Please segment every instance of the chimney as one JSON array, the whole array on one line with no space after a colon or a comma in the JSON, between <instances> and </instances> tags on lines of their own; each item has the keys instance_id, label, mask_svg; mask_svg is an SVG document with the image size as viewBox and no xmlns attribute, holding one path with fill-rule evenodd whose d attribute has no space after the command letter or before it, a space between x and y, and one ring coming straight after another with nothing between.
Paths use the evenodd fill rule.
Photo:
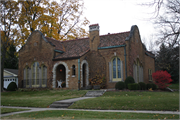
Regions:
<instances>
[{"instance_id":1,"label":"chimney","mask_svg":"<svg viewBox=\"0 0 180 120\"><path fill-rule=\"evenodd\" d=\"M94 25L90 25L89 28L89 34L90 32L89 36L90 34L89 38L90 42L89 41L90 45L90 50L94 50L97 51L98 50L98 46L100 43L99 30L99 24L92 24Z\"/></svg>"}]
</instances>

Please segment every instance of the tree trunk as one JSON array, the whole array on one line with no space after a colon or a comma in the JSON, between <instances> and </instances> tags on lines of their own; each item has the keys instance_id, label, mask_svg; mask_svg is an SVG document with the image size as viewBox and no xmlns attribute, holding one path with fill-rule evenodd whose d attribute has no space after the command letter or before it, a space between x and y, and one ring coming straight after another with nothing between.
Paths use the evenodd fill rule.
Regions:
<instances>
[{"instance_id":1,"label":"tree trunk","mask_svg":"<svg viewBox=\"0 0 180 120\"><path fill-rule=\"evenodd\" d=\"M3 92L4 88L3 90L4 86L4 73L3 75L4 71L4 64L6 52L6 48L3 46L2 45L1 52L2 57L1 60L1 92Z\"/></svg>"}]
</instances>

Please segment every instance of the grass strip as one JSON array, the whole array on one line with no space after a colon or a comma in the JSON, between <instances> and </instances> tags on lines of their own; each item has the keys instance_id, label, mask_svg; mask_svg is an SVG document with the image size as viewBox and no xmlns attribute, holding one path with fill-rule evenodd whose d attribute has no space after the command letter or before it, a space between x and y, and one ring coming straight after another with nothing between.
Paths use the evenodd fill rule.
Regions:
<instances>
[{"instance_id":1,"label":"grass strip","mask_svg":"<svg viewBox=\"0 0 180 120\"><path fill-rule=\"evenodd\" d=\"M30 109L22 109L10 108L1 108L1 114L10 113L12 112L25 111Z\"/></svg>"},{"instance_id":2,"label":"grass strip","mask_svg":"<svg viewBox=\"0 0 180 120\"><path fill-rule=\"evenodd\" d=\"M179 83L175 83L177 84L173 84L169 85L169 88L179 90Z\"/></svg>"},{"instance_id":3,"label":"grass strip","mask_svg":"<svg viewBox=\"0 0 180 120\"><path fill-rule=\"evenodd\" d=\"M109 110L107 109L114 110L155 110L159 111L163 110L171 111L175 111L179 110L179 92L137 92L139 91L133 92L120 92L108 91L110 92L106 92L103 96L90 99L87 99L75 102L73 105L68 108L73 109L102 109Z\"/></svg>"},{"instance_id":4,"label":"grass strip","mask_svg":"<svg viewBox=\"0 0 180 120\"><path fill-rule=\"evenodd\" d=\"M82 111L58 110L52 110L48 111L43 111L27 113L18 114L11 116L2 117L2 119L36 119L178 119L179 117L179 115L161 114L155 114L137 113L128 113L110 112L98 112L86 111Z\"/></svg>"},{"instance_id":5,"label":"grass strip","mask_svg":"<svg viewBox=\"0 0 180 120\"><path fill-rule=\"evenodd\" d=\"M85 95L87 91L69 90L44 90L42 91L26 91L24 92L20 91L6 92L2 92L1 95L1 105L6 106L13 106L30 107L38 107L45 108L49 106L51 104L56 101L67 99L81 97Z\"/></svg>"}]
</instances>

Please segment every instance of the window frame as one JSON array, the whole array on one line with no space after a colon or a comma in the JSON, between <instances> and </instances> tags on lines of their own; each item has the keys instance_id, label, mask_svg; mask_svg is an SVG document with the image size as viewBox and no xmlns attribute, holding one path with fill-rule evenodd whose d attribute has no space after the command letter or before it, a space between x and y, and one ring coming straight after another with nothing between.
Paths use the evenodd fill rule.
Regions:
<instances>
[{"instance_id":1,"label":"window frame","mask_svg":"<svg viewBox=\"0 0 180 120\"><path fill-rule=\"evenodd\" d=\"M112 82L115 82L122 81L122 74L121 65L122 67L121 63L121 59L119 57L115 57L113 58L112 58L111 62L112 76ZM114 78L114 68L113 70L114 63L113 62L115 58L116 62L115 64L116 68L116 72L115 70L116 74L116 78ZM118 58L120 63L118 66ZM120 73L120 77L118 76L119 74L117 73ZM120 69L118 69L119 66Z\"/></svg>"},{"instance_id":2,"label":"window frame","mask_svg":"<svg viewBox=\"0 0 180 120\"><path fill-rule=\"evenodd\" d=\"M31 68L32 72L32 75L31 73L32 79L31 83L32 81L32 87L40 87L40 84L39 75L40 77L39 72L40 66L39 62L34 62L31 67L32 69ZM39 79L39 83L38 81ZM34 73L34 71L35 71L35 72ZM34 84L33 85L33 83L34 83Z\"/></svg>"},{"instance_id":3,"label":"window frame","mask_svg":"<svg viewBox=\"0 0 180 120\"><path fill-rule=\"evenodd\" d=\"M152 70L150 69L148 69L148 77L149 81L152 81Z\"/></svg>"}]
</instances>

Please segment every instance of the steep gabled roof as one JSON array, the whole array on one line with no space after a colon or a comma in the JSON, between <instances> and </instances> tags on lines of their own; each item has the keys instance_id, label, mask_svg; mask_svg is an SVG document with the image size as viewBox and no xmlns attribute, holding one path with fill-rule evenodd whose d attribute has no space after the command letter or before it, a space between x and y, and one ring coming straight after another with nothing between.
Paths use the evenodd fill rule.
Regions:
<instances>
[{"instance_id":1,"label":"steep gabled roof","mask_svg":"<svg viewBox=\"0 0 180 120\"><path fill-rule=\"evenodd\" d=\"M46 39L51 45L55 46L55 50L57 50L64 51L62 42L52 38L46 37L45 36Z\"/></svg>"},{"instance_id":2,"label":"steep gabled roof","mask_svg":"<svg viewBox=\"0 0 180 120\"><path fill-rule=\"evenodd\" d=\"M89 38L82 38L84 39L80 39L65 41L61 42L63 45L65 49L64 53L62 54L61 54L54 59L72 58L79 57L83 55L89 51L90 50L89 45Z\"/></svg>"}]
</instances>

